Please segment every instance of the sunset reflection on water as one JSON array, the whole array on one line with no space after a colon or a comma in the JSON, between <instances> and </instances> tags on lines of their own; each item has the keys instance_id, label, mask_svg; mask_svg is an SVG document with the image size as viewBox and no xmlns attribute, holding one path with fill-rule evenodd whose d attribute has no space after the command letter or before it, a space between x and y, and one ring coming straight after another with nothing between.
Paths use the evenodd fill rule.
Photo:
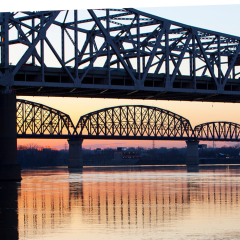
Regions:
<instances>
[{"instance_id":1,"label":"sunset reflection on water","mask_svg":"<svg viewBox=\"0 0 240 240\"><path fill-rule=\"evenodd\" d=\"M18 199L19 239L69 239L73 240L78 239L240 239L239 227L240 209L239 204L240 170L227 168L206 170L202 169L197 173L189 173L184 169L149 168L145 167L137 168L84 168L82 172L70 172L65 168L56 169L26 170L22 173L23 180L18 188Z\"/></svg>"}]
</instances>

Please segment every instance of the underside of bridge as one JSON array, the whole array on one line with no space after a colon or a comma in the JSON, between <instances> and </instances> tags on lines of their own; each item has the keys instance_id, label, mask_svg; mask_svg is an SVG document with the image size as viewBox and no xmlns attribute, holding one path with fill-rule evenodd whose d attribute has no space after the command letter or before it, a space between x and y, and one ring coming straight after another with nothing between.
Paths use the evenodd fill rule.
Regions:
<instances>
[{"instance_id":1,"label":"underside of bridge","mask_svg":"<svg viewBox=\"0 0 240 240\"><path fill-rule=\"evenodd\" d=\"M148 73L145 81L143 84L139 81L135 84L124 69L110 69L111 75L111 83L107 79L107 70L98 68L90 70L81 83L72 83L66 73L62 70L58 68L45 68L45 80L44 84L40 81L41 67L23 66L15 77L14 85L12 88L18 96L42 96L65 97L101 98L138 99L163 100L209 102L239 102L240 83L240 79L229 79L225 89L231 91L218 91L210 76L196 76L196 86L194 90L192 76L176 75L172 87L166 87L166 74L158 74ZM79 76L84 74L84 70L78 70ZM69 69L69 72L74 72L74 69Z\"/></svg>"}]
</instances>

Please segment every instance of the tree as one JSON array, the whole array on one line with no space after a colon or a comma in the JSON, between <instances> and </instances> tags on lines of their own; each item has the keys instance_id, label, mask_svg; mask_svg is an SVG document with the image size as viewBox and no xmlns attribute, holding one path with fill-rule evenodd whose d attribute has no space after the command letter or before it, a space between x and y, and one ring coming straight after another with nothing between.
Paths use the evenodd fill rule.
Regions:
<instances>
[{"instance_id":1,"label":"tree","mask_svg":"<svg viewBox=\"0 0 240 240\"><path fill-rule=\"evenodd\" d=\"M33 150L37 150L38 149L38 145L34 143L30 143L27 145L27 149Z\"/></svg>"}]
</instances>

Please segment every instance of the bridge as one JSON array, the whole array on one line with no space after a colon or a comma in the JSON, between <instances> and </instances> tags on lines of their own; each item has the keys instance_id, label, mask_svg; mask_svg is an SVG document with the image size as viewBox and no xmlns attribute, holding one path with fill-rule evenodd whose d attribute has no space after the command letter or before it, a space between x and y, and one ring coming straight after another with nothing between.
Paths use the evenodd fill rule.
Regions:
<instances>
[{"instance_id":1,"label":"bridge","mask_svg":"<svg viewBox=\"0 0 240 240\"><path fill-rule=\"evenodd\" d=\"M18 138L38 138L42 139L46 138L57 139L68 139L70 156L69 159L69 167L75 168L82 167L82 143L84 139L116 139L149 140L183 140L187 142L187 165L198 165L198 145L199 141L234 141L238 142L240 139L240 125L232 122L211 122L198 125L192 128L189 120L177 114L167 110L155 107L139 105L119 106L102 109L81 116L75 127L69 115L45 105L25 100L18 99L16 106L16 125Z\"/></svg>"},{"instance_id":2,"label":"bridge","mask_svg":"<svg viewBox=\"0 0 240 240\"><path fill-rule=\"evenodd\" d=\"M192 127L189 120L177 114L167 110L156 107L140 105L117 106L98 110L81 116L76 126L73 123L69 115L58 110L42 104L25 100L17 99L16 110L16 118L17 138L60 139L78 138L85 139L122 139L145 140L171 140L214 141L227 141L238 142L240 139L240 124L229 122L211 122L205 123Z\"/></svg>"},{"instance_id":3,"label":"bridge","mask_svg":"<svg viewBox=\"0 0 240 240\"><path fill-rule=\"evenodd\" d=\"M13 89L17 95L42 96L95 97L110 98L117 98L178 100L197 101L233 102L239 102L240 80L240 59L239 54L240 48L239 37L199 28L169 20L131 8L124 9L108 9L86 10L86 14L90 18L82 19L77 10L73 11L46 11L1 13L0 21L1 27L1 52L0 83L1 89L9 88ZM48 61L49 56L55 61L55 65ZM16 49L13 54L9 49ZM18 48L21 53L17 54Z\"/></svg>"},{"instance_id":4,"label":"bridge","mask_svg":"<svg viewBox=\"0 0 240 240\"><path fill-rule=\"evenodd\" d=\"M0 151L1 157L0 176L4 175L11 169L11 174L20 176L20 168L16 163L16 96L53 96L140 99L195 101L233 102L239 102L240 86L240 59L239 55L240 47L240 37L204 29L180 23L149 14L132 8L122 9L104 9L86 10L86 14L80 16L77 10L71 11L50 11L10 12L0 13L0 80L1 102L0 111L2 115L0 122ZM173 119L178 121L183 129L169 129L161 135L157 127L152 130L129 123L127 128L120 124L121 128L113 124L111 129L107 126L93 125L93 121L86 118L81 120L78 126L83 127L83 134L99 137L110 134L114 137L130 137L126 131L130 131L133 137L152 138L162 137L168 138L172 137L183 138L188 137L187 132L200 139L212 138L233 140L238 136L237 125L229 123L207 123L193 131L184 129L183 119L179 120L174 115ZM48 133L61 137L65 135L80 135L80 127L74 129L68 117L52 110L51 114L52 120L45 116L48 127L36 122L36 126L31 126L34 134L38 135ZM30 127L25 125L21 131L29 131ZM100 118L105 111L95 114ZM82 124L91 123L90 129ZM133 132L130 126L135 127ZM51 121L56 122L53 126Z\"/></svg>"}]
</instances>

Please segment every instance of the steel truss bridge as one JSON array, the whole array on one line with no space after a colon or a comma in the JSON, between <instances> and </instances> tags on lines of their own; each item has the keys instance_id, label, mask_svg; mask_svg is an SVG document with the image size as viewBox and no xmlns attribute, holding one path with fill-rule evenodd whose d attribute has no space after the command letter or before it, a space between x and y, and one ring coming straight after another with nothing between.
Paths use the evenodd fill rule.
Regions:
<instances>
[{"instance_id":1,"label":"steel truss bridge","mask_svg":"<svg viewBox=\"0 0 240 240\"><path fill-rule=\"evenodd\" d=\"M122 9L104 9L86 10L85 12L73 11L8 12L0 14L1 39L0 44L1 56L0 61L0 87L1 91L14 90L17 96L53 96L146 99L230 102L239 102L240 88L240 59L239 55L240 47L240 37L199 28L169 20L131 8ZM232 124L222 123L226 127L232 129ZM145 134L145 130L140 130L139 134ZM188 130L184 130L186 135Z\"/></svg>"},{"instance_id":2,"label":"steel truss bridge","mask_svg":"<svg viewBox=\"0 0 240 240\"><path fill-rule=\"evenodd\" d=\"M60 111L38 103L18 99L16 106L16 116L17 138L41 138L64 139L125 139L148 140L191 140L195 141L199 140L214 141L240 141L240 124L229 122L211 122L198 125L193 129L188 119L170 111L155 107L138 105L136 106L119 106L103 109L89 113L85 115L81 116L76 126L73 123L70 116Z\"/></svg>"}]
</instances>

